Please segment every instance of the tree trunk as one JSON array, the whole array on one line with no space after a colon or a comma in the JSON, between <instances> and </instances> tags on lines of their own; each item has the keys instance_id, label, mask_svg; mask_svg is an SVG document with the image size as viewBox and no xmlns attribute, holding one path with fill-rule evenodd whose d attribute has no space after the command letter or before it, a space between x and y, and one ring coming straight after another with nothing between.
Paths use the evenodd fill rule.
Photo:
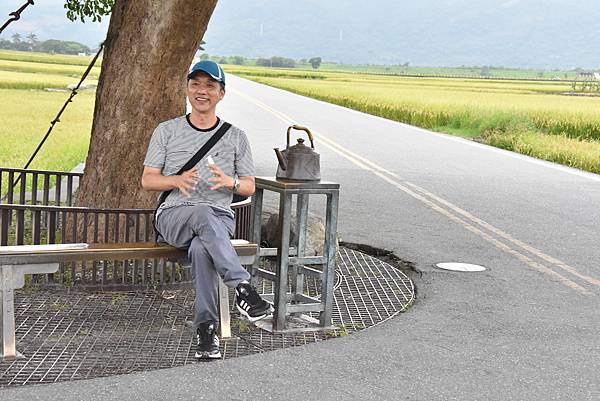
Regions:
<instances>
[{"instance_id":1,"label":"tree trunk","mask_svg":"<svg viewBox=\"0 0 600 401\"><path fill-rule=\"evenodd\" d=\"M117 0L112 11L105 47L101 73L98 84L90 146L84 172L76 198L76 205L101 208L137 208L154 207L158 193L149 193L141 188L140 182L144 159L151 134L159 122L181 115L185 112L185 82L188 69L194 54L204 34L217 0L137 0L133 1Z\"/></svg>"}]
</instances>

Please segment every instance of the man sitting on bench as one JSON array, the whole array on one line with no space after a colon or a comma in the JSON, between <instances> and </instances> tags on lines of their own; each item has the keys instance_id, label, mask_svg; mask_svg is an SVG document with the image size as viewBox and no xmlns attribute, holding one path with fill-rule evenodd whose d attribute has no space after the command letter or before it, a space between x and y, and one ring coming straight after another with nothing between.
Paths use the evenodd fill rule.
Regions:
<instances>
[{"instance_id":1,"label":"man sitting on bench","mask_svg":"<svg viewBox=\"0 0 600 401\"><path fill-rule=\"evenodd\" d=\"M249 283L250 275L241 265L230 240L235 228L234 214L230 207L234 193L250 197L255 191L255 171L249 143L245 133L237 127L230 126L216 116L216 107L225 94L225 75L220 65L206 59L194 65L187 78L187 96L193 110L190 114L172 119L159 124L152 135L145 160L142 178L142 188L154 191L171 191L159 208L156 217L156 229L165 241L175 247L188 249L196 291L194 325L197 335L197 345L196 358L216 359L221 357L217 335L218 317L218 281L220 276L228 287L235 288L236 306L242 315L251 321L262 319L272 313L272 306L261 298ZM178 174L186 164L212 136L222 135L199 162Z\"/></svg>"}]
</instances>

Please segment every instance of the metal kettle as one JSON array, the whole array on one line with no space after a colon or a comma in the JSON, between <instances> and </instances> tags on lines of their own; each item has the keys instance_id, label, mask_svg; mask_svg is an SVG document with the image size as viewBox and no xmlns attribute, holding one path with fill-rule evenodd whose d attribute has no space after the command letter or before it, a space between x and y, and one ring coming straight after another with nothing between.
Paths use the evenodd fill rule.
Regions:
<instances>
[{"instance_id":1,"label":"metal kettle","mask_svg":"<svg viewBox=\"0 0 600 401\"><path fill-rule=\"evenodd\" d=\"M319 181L321 177L320 174L320 155L314 149L314 138L311 132L308 128L297 125L293 125L287 128L287 141L285 150L281 151L279 148L274 148L279 164L276 175L277 179L296 181ZM310 148L304 144L304 139L300 138L297 139L297 144L290 146L290 133L292 129L306 131L311 144Z\"/></svg>"}]
</instances>

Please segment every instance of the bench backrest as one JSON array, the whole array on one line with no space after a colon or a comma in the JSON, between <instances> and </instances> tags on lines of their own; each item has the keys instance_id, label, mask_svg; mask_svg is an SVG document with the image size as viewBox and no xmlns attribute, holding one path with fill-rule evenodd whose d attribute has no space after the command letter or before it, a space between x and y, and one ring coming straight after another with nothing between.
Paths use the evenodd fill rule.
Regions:
<instances>
[{"instance_id":1,"label":"bench backrest","mask_svg":"<svg viewBox=\"0 0 600 401\"><path fill-rule=\"evenodd\" d=\"M83 173L0 168L0 246L66 243L124 243L149 242L154 240L152 221L153 209L113 209L65 206L72 203L74 189ZM180 267L164 258L148 258L128 262L111 260L67 262L62 263L58 274L33 276L33 282L48 285L62 284L92 288L136 289L139 285L143 286L168 284L176 286L178 282L187 282L191 279ZM236 225L235 238L248 239L251 213L251 202L247 201L231 205L236 214ZM8 187L20 177L18 184L9 191ZM78 226L87 226L89 230L76 230Z\"/></svg>"},{"instance_id":2,"label":"bench backrest","mask_svg":"<svg viewBox=\"0 0 600 401\"><path fill-rule=\"evenodd\" d=\"M96 243L139 242L152 241L154 237L154 230L152 225L153 209L120 209L55 206L0 204L0 246L41 244L48 243L75 243L79 242ZM249 230L251 210L250 200L231 206L236 214L236 226L233 238L249 239ZM75 227L84 225L89 228L84 231Z\"/></svg>"},{"instance_id":3,"label":"bench backrest","mask_svg":"<svg viewBox=\"0 0 600 401\"><path fill-rule=\"evenodd\" d=\"M64 206L69 206L73 204L74 196L74 191L78 186L83 173L77 172L67 172L0 167L0 203L15 204L26 204L27 201L33 204Z\"/></svg>"},{"instance_id":4,"label":"bench backrest","mask_svg":"<svg viewBox=\"0 0 600 401\"><path fill-rule=\"evenodd\" d=\"M153 209L102 209L32 205L14 205L0 204L0 246L86 242L91 243L102 241L106 243L122 243L147 242L155 240L152 224ZM147 258L130 263L106 261L83 263L63 263L56 274L33 276L32 281L44 285L59 285L78 286L92 289L109 288L124 290L135 289L156 284L177 286L179 282L190 282L190 277L178 267L162 258ZM251 209L250 200L240 204L232 205L236 213L236 226L235 237L248 240ZM73 228L83 224L90 228L82 234Z\"/></svg>"}]
</instances>

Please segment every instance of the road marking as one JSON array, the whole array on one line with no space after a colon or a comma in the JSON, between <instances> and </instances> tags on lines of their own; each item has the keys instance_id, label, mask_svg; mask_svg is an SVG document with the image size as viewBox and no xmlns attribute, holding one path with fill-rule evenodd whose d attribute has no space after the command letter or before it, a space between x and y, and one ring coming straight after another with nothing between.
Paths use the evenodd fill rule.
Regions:
<instances>
[{"instance_id":1,"label":"road marking","mask_svg":"<svg viewBox=\"0 0 600 401\"><path fill-rule=\"evenodd\" d=\"M600 281L579 272L574 268L561 261L546 254L539 250L512 237L512 236L453 204L418 186L407 181L397 182L401 178L396 174L351 151L320 133L315 132L323 145L364 170L369 171L414 198L425 204L431 209L447 217L503 251L512 255L530 267L557 280L562 284L584 295L594 295L589 290L561 275L550 268L533 260L527 256L505 244L470 223L475 223L536 256L581 279L593 285L600 286ZM276 116L288 124L298 124L294 119L250 96L233 89L233 92ZM450 211L452 210L469 221L464 220ZM451 210L446 209L438 204L443 205Z\"/></svg>"},{"instance_id":2,"label":"road marking","mask_svg":"<svg viewBox=\"0 0 600 401\"><path fill-rule=\"evenodd\" d=\"M453 210L473 222L487 229L492 232L540 258L568 272L593 285L600 286L600 280L595 279L581 273L574 268L559 260L546 254L539 250L513 237L509 234L477 217L446 200L428 191L413 183L403 180L404 184L410 187L424 195ZM331 140L327 138L323 138L334 146L356 158L371 166L375 169L391 176L397 179L401 179L398 175L381 167L361 156L356 154ZM319 135L320 140L323 135Z\"/></svg>"}]
</instances>

